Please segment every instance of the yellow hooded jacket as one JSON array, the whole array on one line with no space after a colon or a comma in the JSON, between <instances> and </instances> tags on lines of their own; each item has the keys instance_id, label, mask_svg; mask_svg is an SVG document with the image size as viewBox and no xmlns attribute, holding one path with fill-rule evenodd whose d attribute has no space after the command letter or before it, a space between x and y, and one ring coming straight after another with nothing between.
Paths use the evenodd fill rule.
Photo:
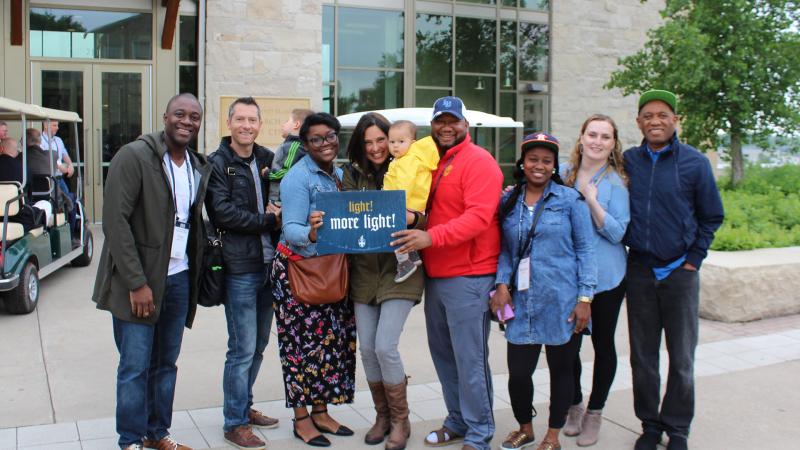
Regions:
<instances>
[{"instance_id":1,"label":"yellow hooded jacket","mask_svg":"<svg viewBox=\"0 0 800 450\"><path fill-rule=\"evenodd\" d=\"M403 190L406 194L406 208L412 210L425 211L432 181L432 173L437 167L439 160L439 153L435 143L432 138L429 136L412 143L405 155L395 159L390 163L388 170L384 177L383 190Z\"/></svg>"}]
</instances>

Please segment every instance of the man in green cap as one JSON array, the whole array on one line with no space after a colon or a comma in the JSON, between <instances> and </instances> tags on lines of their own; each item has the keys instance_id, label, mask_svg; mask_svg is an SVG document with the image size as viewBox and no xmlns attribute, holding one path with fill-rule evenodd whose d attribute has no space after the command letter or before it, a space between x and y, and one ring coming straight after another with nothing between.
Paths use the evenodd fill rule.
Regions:
<instances>
[{"instance_id":1,"label":"man in green cap","mask_svg":"<svg viewBox=\"0 0 800 450\"><path fill-rule=\"evenodd\" d=\"M650 90L640 96L637 123L644 137L640 146L629 149L624 154L625 170L629 177L630 207L631 218L624 241L630 250L626 276L628 318L635 413L642 423L643 433L636 442L635 450L655 450L664 432L669 436L668 450L687 450L689 429L694 413L694 354L698 338L699 268L723 219L723 207L708 159L693 147L679 141L676 131L678 120L676 94L662 90ZM666 337L669 366L666 394L660 403L659 354L662 330Z\"/></svg>"}]
</instances>

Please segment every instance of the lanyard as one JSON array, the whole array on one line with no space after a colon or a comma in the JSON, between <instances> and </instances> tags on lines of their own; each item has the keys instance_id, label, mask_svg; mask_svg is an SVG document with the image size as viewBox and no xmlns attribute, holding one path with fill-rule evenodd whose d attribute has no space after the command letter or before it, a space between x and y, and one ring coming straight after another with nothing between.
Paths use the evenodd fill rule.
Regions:
<instances>
[{"instance_id":1,"label":"lanyard","mask_svg":"<svg viewBox=\"0 0 800 450\"><path fill-rule=\"evenodd\" d=\"M447 169L453 161L457 153L454 153L446 162L444 166L440 172L435 182L434 183L429 196L426 207L426 212L429 212L432 206L434 196L438 188L439 184Z\"/></svg>"},{"instance_id":2,"label":"lanyard","mask_svg":"<svg viewBox=\"0 0 800 450\"><path fill-rule=\"evenodd\" d=\"M171 176L171 183L172 193L175 210L176 220L178 215L178 208L176 192L176 182L174 170L173 168L174 164L168 153L166 155ZM194 191L193 187L194 177L190 166L191 166L188 152L186 152L185 159L185 164L189 186L189 206L191 207Z\"/></svg>"}]
</instances>

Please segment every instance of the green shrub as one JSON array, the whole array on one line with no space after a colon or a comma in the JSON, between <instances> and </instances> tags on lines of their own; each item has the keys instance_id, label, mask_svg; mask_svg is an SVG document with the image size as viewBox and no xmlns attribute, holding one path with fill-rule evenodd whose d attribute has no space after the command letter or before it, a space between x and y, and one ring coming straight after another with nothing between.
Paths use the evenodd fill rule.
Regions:
<instances>
[{"instance_id":1,"label":"green shrub","mask_svg":"<svg viewBox=\"0 0 800 450\"><path fill-rule=\"evenodd\" d=\"M725 210L725 221L716 234L711 249L730 251L774 247L800 246L800 166L788 165L776 168L747 167L745 180L734 189L727 183L720 184L722 198Z\"/></svg>"}]
</instances>

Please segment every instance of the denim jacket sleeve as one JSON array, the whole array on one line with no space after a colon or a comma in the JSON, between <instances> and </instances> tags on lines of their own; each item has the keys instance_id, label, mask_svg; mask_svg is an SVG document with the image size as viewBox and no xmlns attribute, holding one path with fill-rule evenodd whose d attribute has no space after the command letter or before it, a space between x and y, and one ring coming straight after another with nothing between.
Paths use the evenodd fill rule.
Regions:
<instances>
[{"instance_id":1,"label":"denim jacket sleeve","mask_svg":"<svg viewBox=\"0 0 800 450\"><path fill-rule=\"evenodd\" d=\"M623 184L609 184L611 192L610 198L603 225L603 226L596 231L605 239L614 244L620 243L624 237L630 218L629 194L627 189Z\"/></svg>"},{"instance_id":2,"label":"denim jacket sleeve","mask_svg":"<svg viewBox=\"0 0 800 450\"><path fill-rule=\"evenodd\" d=\"M514 220L504 220L500 218L501 236L501 250L498 259L495 284L505 284L510 287L511 285L511 278L515 256L515 248L511 240L506 236L516 234L516 229L512 230L506 230L506 223L512 224ZM509 200L510 195L506 193L500 203L503 204ZM516 208L509 213L512 218L516 213Z\"/></svg>"},{"instance_id":3,"label":"denim jacket sleeve","mask_svg":"<svg viewBox=\"0 0 800 450\"><path fill-rule=\"evenodd\" d=\"M572 204L571 212L570 216L572 228L572 237L578 264L578 296L584 296L593 297L597 282L597 267L594 247L593 224L588 207L584 201L580 200L575 200Z\"/></svg>"},{"instance_id":4,"label":"denim jacket sleeve","mask_svg":"<svg viewBox=\"0 0 800 450\"><path fill-rule=\"evenodd\" d=\"M308 236L311 229L308 219L310 214L311 196L307 173L304 167L299 167L294 171L290 171L281 182L280 194L282 203L283 233L287 242L298 247L306 247L312 244Z\"/></svg>"}]
</instances>

